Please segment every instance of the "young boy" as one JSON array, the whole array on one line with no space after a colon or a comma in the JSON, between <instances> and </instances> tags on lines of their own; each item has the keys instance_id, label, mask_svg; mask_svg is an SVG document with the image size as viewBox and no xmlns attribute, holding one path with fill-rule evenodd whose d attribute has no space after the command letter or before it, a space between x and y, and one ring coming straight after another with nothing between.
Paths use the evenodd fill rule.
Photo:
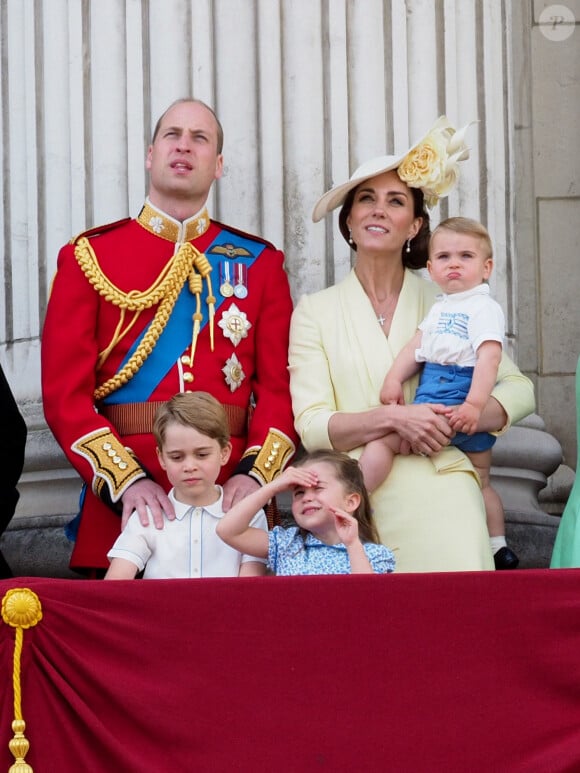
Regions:
<instances>
[{"instance_id":1,"label":"young boy","mask_svg":"<svg viewBox=\"0 0 580 773\"><path fill-rule=\"evenodd\" d=\"M159 461L173 487L168 495L176 511L175 521L166 519L162 530L141 524L137 512L133 512L121 534L108 554L111 563L104 579L132 579L144 568L144 578L189 578L261 575L265 573L265 561L239 552L225 544L216 534L216 526L222 516L222 488L215 483L221 469L228 461L231 451L228 421L223 406L207 392L179 393L158 408L153 429ZM252 520L252 526L267 530L267 520L261 509Z\"/></svg>"},{"instance_id":2,"label":"young boy","mask_svg":"<svg viewBox=\"0 0 580 773\"><path fill-rule=\"evenodd\" d=\"M404 404L402 383L417 373L425 362L414 403L437 403L451 406L446 414L455 436L450 442L468 455L480 478L486 511L487 522L496 569L516 569L520 559L506 545L503 505L490 483L491 449L496 439L493 435L477 431L478 420L496 382L505 329L504 317L500 306L490 296L487 281L493 268L493 252L490 236L482 224L467 218L458 217L445 220L435 229L431 237L427 267L431 276L443 292L419 327L417 333L399 354L385 378L380 397L383 404ZM360 460L367 488L374 490L390 472L394 454L401 452L401 439L394 433L366 445Z\"/></svg>"}]
</instances>

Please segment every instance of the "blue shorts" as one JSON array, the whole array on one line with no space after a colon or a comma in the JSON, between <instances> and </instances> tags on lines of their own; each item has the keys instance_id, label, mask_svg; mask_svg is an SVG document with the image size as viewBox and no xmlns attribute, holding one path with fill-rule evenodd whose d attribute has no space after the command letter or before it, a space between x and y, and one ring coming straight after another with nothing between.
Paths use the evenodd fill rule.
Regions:
<instances>
[{"instance_id":1,"label":"blue shorts","mask_svg":"<svg viewBox=\"0 0 580 773\"><path fill-rule=\"evenodd\" d=\"M425 363L421 376L419 385L413 402L418 404L427 403L440 403L446 405L457 405L464 402L470 388L474 368L454 365L443 365L431 363ZM450 443L466 452L476 452L488 450L496 443L496 436L483 432L478 432L472 435L458 432Z\"/></svg>"}]
</instances>

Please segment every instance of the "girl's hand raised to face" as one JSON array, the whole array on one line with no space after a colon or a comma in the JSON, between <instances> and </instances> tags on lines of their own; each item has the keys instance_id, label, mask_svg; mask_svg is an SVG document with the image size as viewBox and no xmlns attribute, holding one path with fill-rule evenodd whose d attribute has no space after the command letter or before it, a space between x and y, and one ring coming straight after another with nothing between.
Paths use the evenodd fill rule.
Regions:
<instances>
[{"instance_id":1,"label":"girl's hand raised to face","mask_svg":"<svg viewBox=\"0 0 580 773\"><path fill-rule=\"evenodd\" d=\"M354 544L359 541L358 524L356 518L344 511L336 507L328 506L334 517L335 527L340 540L347 547Z\"/></svg>"},{"instance_id":2,"label":"girl's hand raised to face","mask_svg":"<svg viewBox=\"0 0 580 773\"><path fill-rule=\"evenodd\" d=\"M300 487L307 488L312 488L318 484L318 475L307 467L294 467L290 466L274 479L278 486L280 491L290 488Z\"/></svg>"}]
</instances>

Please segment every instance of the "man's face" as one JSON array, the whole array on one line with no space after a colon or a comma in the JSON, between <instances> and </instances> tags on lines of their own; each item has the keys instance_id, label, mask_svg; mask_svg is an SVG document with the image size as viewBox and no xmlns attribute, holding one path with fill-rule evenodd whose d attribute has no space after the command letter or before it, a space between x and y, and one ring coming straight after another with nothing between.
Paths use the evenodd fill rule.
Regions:
<instances>
[{"instance_id":1,"label":"man's face","mask_svg":"<svg viewBox=\"0 0 580 773\"><path fill-rule=\"evenodd\" d=\"M218 128L214 116L204 105L193 102L180 102L169 109L163 118L154 141L148 150L146 164L150 174L149 196L153 204L171 213L173 203L180 206L191 202L193 214L205 204L213 181L221 177L223 169L223 157L218 152Z\"/></svg>"}]
</instances>

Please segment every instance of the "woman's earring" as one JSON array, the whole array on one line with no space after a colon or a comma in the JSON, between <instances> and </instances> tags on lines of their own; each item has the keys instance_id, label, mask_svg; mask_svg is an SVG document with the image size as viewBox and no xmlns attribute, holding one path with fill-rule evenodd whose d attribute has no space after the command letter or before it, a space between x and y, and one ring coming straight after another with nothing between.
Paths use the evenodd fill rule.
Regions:
<instances>
[{"instance_id":1,"label":"woman's earring","mask_svg":"<svg viewBox=\"0 0 580 773\"><path fill-rule=\"evenodd\" d=\"M349 234L348 243L351 245L355 244L352 238L352 233L350 228L349 230Z\"/></svg>"},{"instance_id":2,"label":"woman's earring","mask_svg":"<svg viewBox=\"0 0 580 773\"><path fill-rule=\"evenodd\" d=\"M411 240L410 238L407 240L406 253L410 253L411 251Z\"/></svg>"}]
</instances>

